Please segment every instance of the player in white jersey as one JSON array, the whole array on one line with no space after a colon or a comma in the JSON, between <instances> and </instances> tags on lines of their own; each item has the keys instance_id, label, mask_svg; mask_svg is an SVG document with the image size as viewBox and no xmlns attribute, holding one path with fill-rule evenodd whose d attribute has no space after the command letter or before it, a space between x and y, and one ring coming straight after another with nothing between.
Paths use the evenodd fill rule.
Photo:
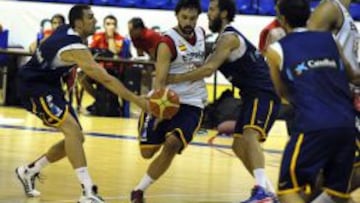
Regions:
<instances>
[{"instance_id":1,"label":"player in white jersey","mask_svg":"<svg viewBox=\"0 0 360 203\"><path fill-rule=\"evenodd\" d=\"M180 107L179 111L174 117L169 120L164 120L160 121L150 115L144 114L140 116L139 123L139 132L140 150L143 158L147 159L152 158L155 153L162 147L161 151L155 159L151 162L145 175L131 193L131 203L140 203L144 202L143 193L151 184L162 176L169 167L176 154L180 153L188 144L192 139L194 134L200 126L204 104L207 99L207 95L205 83L203 79L195 81L189 81L167 86L178 94L180 98ZM203 63L205 59L205 33L200 27L196 27L198 17L201 12L201 9L199 0L179 0L175 9L178 25L167 32L158 46L156 62L156 74L154 88L158 89L166 87L167 78L169 74L179 74L188 72L192 70Z\"/></svg>"},{"instance_id":2,"label":"player in white jersey","mask_svg":"<svg viewBox=\"0 0 360 203\"><path fill-rule=\"evenodd\" d=\"M360 69L359 64L360 34L356 26L354 21L349 13L348 9L352 0L323 0L319 5L313 12L309 19L307 27L311 30L329 31L333 32L335 38L343 49L344 56L350 62L351 66L355 73L359 73ZM358 149L357 156L354 165L354 173L352 177L351 187L351 191L353 191L360 186L360 155L359 153L360 149ZM358 87L352 86L354 93L360 88ZM360 109L356 109L359 113ZM357 148L360 148L359 144Z\"/></svg>"}]
</instances>

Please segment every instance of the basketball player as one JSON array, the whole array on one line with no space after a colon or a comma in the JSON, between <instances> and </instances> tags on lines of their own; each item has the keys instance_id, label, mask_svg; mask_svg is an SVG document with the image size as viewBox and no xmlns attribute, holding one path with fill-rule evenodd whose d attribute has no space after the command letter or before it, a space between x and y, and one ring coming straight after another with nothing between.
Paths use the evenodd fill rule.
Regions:
<instances>
[{"instance_id":1,"label":"basketball player","mask_svg":"<svg viewBox=\"0 0 360 203\"><path fill-rule=\"evenodd\" d=\"M282 160L278 186L280 202L302 203L306 202L300 194L315 182L318 174L322 169L324 176L323 193L312 202L317 203L348 202L350 196L348 186L351 175L355 151L355 138L358 133L355 127L355 112L352 106L351 95L348 85L348 77L354 78L354 74L349 63L342 55L342 51L333 38L332 33L308 31L305 27L310 13L310 7L307 0L279 0L277 5L278 19L288 34L282 39L271 45L265 52L270 68L271 76L278 94L287 99L294 107L294 121L290 134L290 139L286 146Z\"/></svg>"},{"instance_id":2,"label":"basketball player","mask_svg":"<svg viewBox=\"0 0 360 203\"><path fill-rule=\"evenodd\" d=\"M168 82L178 82L192 80L197 80L209 76L219 69L234 86L240 89L240 94L243 101L243 107L238 117L236 124L232 148L236 155L240 158L247 169L255 178L256 185L252 191L251 196L246 202L263 202L272 201L273 195L270 191L274 191L265 173L265 164L264 155L260 143L266 141L266 136L276 118L279 109L280 101L276 94L270 78L268 67L260 53L240 32L237 28L230 24L234 19L236 11L236 7L233 0L210 0L208 14L210 30L219 34L214 51L208 58L205 64L191 72L179 75L171 75Z\"/></svg>"},{"instance_id":3,"label":"basketball player","mask_svg":"<svg viewBox=\"0 0 360 203\"><path fill-rule=\"evenodd\" d=\"M352 69L357 72L360 72L359 62L359 58L360 34L356 26L354 21L348 11L349 5L350 7L351 0L325 0L320 3L313 12L309 19L307 26L310 30L315 30L328 31L332 31L343 50L344 55L351 65ZM356 159L354 165L354 173L352 178L351 191L353 191L360 186L360 147L359 145ZM359 91L360 88L353 85L351 85L353 92ZM360 101L357 97L357 94L353 94L355 98L354 102ZM359 117L360 109L356 109L358 112L358 119ZM355 107L358 106L355 102Z\"/></svg>"},{"instance_id":4,"label":"basketball player","mask_svg":"<svg viewBox=\"0 0 360 203\"><path fill-rule=\"evenodd\" d=\"M38 175L41 169L50 164L67 157L75 171L83 190L79 202L82 203L88 202L99 203L105 202L97 193L97 188L93 183L88 171L85 154L83 148L84 136L76 114L69 102L64 99L64 92L62 91L61 78L65 75L70 72L74 65L78 66L88 75L118 95L131 101L145 109L146 104L145 100L132 93L123 86L118 80L111 76L98 64L94 60L90 52L85 44L86 38L94 33L95 29L96 20L90 7L86 5L74 5L69 12L69 19L70 25L64 25L60 27L45 41L39 46L29 62L22 67L19 71L19 90L22 102L25 108L39 117L48 126L54 127L64 134L64 139L54 145L42 156L28 165L17 167L16 173L24 188L25 194L30 197L39 196L40 194L35 188L35 179Z\"/></svg>"},{"instance_id":5,"label":"basketball player","mask_svg":"<svg viewBox=\"0 0 360 203\"><path fill-rule=\"evenodd\" d=\"M186 81L172 85L166 86L178 94L180 99L180 108L178 113L170 120L166 120L160 121L150 115L145 114L141 115L139 123L140 143L140 148L142 156L147 159L152 158L157 151L162 147L162 149L158 156L152 161L145 175L131 193L131 203L143 203L143 194L150 185L161 177L169 167L176 154L180 154L187 146L200 126L204 104L207 99L207 93L204 80L200 79L195 81ZM205 34L204 30L196 25L201 9L199 0L179 0L175 8L175 12L178 23L177 26L167 31L163 39L160 43L157 51L155 89L165 88L168 74L179 74L191 71L195 67L203 63L205 58Z\"/></svg>"}]
</instances>

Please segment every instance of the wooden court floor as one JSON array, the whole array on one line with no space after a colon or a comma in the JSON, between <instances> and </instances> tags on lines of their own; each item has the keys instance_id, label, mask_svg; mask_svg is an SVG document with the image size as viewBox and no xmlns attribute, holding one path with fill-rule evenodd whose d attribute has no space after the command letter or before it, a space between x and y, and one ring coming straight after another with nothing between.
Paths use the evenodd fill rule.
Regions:
<instances>
[{"instance_id":1,"label":"wooden court floor","mask_svg":"<svg viewBox=\"0 0 360 203\"><path fill-rule=\"evenodd\" d=\"M147 203L222 203L239 202L249 196L250 190L254 183L253 179L248 174L240 162L233 154L230 149L231 138L225 137L218 137L210 139L216 134L212 130L206 133L197 135L191 145L183 152L181 156L177 156L168 172L147 191L146 196ZM39 119L21 109L5 107L0 107L0 203L35 203L76 202L80 194L80 187L67 159L46 167L42 172L42 183L37 182L37 187L43 194L38 198L25 198L21 186L17 180L14 171L17 166L28 163L41 154L51 145L62 138L61 134L43 126ZM143 175L149 162L141 158L135 136L137 123L136 119L104 118L79 115L86 137L85 149L87 155L90 172L95 182L99 187L100 192L107 202L129 202L129 193ZM272 129L268 141L264 144L267 172L273 183L277 181L279 162L287 137L285 131L285 124L279 120ZM360 202L360 189L352 195ZM212 144L208 144L211 139Z\"/></svg>"}]
</instances>

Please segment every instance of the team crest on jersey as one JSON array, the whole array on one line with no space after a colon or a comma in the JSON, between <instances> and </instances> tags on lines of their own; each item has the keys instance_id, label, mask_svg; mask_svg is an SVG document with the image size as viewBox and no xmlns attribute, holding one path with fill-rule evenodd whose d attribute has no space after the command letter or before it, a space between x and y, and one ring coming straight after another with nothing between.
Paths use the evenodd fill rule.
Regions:
<instances>
[{"instance_id":1,"label":"team crest on jersey","mask_svg":"<svg viewBox=\"0 0 360 203\"><path fill-rule=\"evenodd\" d=\"M182 44L178 46L179 50L182 51L186 51L187 49L186 45Z\"/></svg>"}]
</instances>

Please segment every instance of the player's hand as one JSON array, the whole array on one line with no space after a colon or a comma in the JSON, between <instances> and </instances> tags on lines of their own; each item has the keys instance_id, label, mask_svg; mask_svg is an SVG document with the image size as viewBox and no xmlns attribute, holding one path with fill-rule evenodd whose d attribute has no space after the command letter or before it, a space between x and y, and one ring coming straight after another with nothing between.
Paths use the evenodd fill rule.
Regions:
<instances>
[{"instance_id":1,"label":"player's hand","mask_svg":"<svg viewBox=\"0 0 360 203\"><path fill-rule=\"evenodd\" d=\"M149 97L146 95L140 95L139 97L138 95L138 100L137 102L139 107L145 112L149 112L149 101L148 103Z\"/></svg>"}]
</instances>

